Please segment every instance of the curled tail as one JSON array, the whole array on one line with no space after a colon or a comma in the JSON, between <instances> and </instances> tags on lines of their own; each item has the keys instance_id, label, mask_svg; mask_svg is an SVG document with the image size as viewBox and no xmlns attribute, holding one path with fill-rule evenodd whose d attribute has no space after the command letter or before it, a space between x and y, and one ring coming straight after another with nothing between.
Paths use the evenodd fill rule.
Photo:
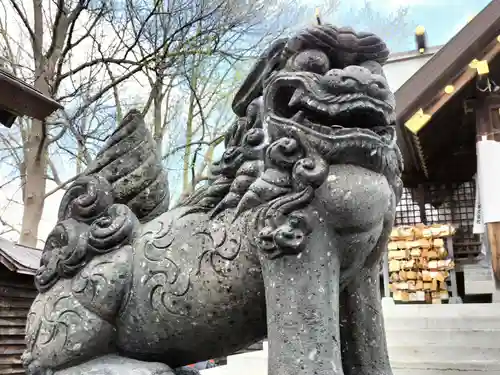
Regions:
<instances>
[{"instance_id":1,"label":"curled tail","mask_svg":"<svg viewBox=\"0 0 500 375\"><path fill-rule=\"evenodd\" d=\"M114 202L127 205L141 222L146 222L160 215L168 210L169 204L169 190L167 176L161 162L156 143L147 129L142 114L137 110L131 110L124 118L84 173L86 175L98 174L106 179L111 185Z\"/></svg>"},{"instance_id":2,"label":"curled tail","mask_svg":"<svg viewBox=\"0 0 500 375\"><path fill-rule=\"evenodd\" d=\"M61 201L58 214L58 223L48 237L42 256L40 267L35 277L35 283L40 293L44 293L54 286L58 280L72 278L94 257L133 243L140 222L147 222L167 211L169 203L169 193L167 177L156 149L156 144L147 128L139 111L133 110L128 113L82 176L78 178L66 192Z\"/></svg>"}]
</instances>

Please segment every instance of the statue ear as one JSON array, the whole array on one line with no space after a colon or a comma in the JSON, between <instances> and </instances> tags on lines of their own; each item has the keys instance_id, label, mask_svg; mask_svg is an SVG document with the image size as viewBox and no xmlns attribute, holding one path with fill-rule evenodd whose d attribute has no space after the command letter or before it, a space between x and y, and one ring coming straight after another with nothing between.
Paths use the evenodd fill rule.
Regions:
<instances>
[{"instance_id":1,"label":"statue ear","mask_svg":"<svg viewBox=\"0 0 500 375\"><path fill-rule=\"evenodd\" d=\"M270 73L278 68L281 62L281 56L288 39L278 39L266 50L260 56L236 93L232 103L232 107L233 111L237 116L242 117L246 116L246 111L249 104L255 99L263 94L263 83Z\"/></svg>"}]
</instances>

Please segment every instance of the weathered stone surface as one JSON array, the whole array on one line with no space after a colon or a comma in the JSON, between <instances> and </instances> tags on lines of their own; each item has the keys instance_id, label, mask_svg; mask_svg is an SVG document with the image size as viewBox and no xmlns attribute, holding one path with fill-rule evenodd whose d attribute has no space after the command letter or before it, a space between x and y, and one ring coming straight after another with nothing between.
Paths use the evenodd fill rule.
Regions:
<instances>
[{"instance_id":1,"label":"weathered stone surface","mask_svg":"<svg viewBox=\"0 0 500 375\"><path fill-rule=\"evenodd\" d=\"M155 146L138 110L128 114L83 176L65 194L59 212L59 223L48 238L35 281L40 292L31 309L27 329L27 349L22 359L29 375L130 374L171 374L169 369L230 354L267 336L269 340L269 372L273 375L323 374L368 375L391 375L384 334L377 271L393 222L395 208L401 193L401 156L395 141L394 100L380 67L389 54L384 43L372 34L324 25L305 29L290 38L274 42L262 56L235 97L232 110L240 117L226 133L226 149L220 161L212 165L212 182L191 195L183 203L168 211L168 186Z\"/></svg>"},{"instance_id":2,"label":"weathered stone surface","mask_svg":"<svg viewBox=\"0 0 500 375\"><path fill-rule=\"evenodd\" d=\"M109 355L94 359L80 365L75 366L71 368L55 372L54 375L178 375L165 365L160 363L138 361L128 358L115 355Z\"/></svg>"}]
</instances>

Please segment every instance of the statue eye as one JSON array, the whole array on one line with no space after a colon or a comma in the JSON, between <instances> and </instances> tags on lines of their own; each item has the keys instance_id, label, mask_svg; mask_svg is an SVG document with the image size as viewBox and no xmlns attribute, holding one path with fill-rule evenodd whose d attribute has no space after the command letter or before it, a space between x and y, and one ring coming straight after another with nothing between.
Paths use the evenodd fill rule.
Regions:
<instances>
[{"instance_id":1,"label":"statue eye","mask_svg":"<svg viewBox=\"0 0 500 375\"><path fill-rule=\"evenodd\" d=\"M291 69L295 71L305 71L319 74L323 75L330 70L330 62L328 56L324 52L317 50L305 50L291 57L288 64Z\"/></svg>"}]
</instances>

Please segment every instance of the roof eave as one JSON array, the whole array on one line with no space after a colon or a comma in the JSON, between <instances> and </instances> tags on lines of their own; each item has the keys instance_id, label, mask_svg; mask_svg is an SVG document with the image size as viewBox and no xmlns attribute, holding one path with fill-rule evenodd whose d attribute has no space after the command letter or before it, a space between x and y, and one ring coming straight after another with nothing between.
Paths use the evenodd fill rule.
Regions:
<instances>
[{"instance_id":1,"label":"roof eave","mask_svg":"<svg viewBox=\"0 0 500 375\"><path fill-rule=\"evenodd\" d=\"M8 127L11 127L16 118L20 116L27 116L39 120L43 120L57 110L63 108L60 104L37 90L11 74L0 69L0 85L5 95L0 106L0 110L3 124Z\"/></svg>"},{"instance_id":2,"label":"roof eave","mask_svg":"<svg viewBox=\"0 0 500 375\"><path fill-rule=\"evenodd\" d=\"M409 51L394 53L390 55L385 65L388 65L392 63L402 62L410 60L418 59L428 57L433 55L443 47L442 45L437 45L439 46L434 46L426 49L423 53L416 51Z\"/></svg>"},{"instance_id":3,"label":"roof eave","mask_svg":"<svg viewBox=\"0 0 500 375\"><path fill-rule=\"evenodd\" d=\"M404 120L419 108L421 101L444 87L448 79L469 63L498 35L500 28L500 0L494 0L486 7L461 30L445 45L435 53L433 57L396 91L396 97L397 107L396 112L398 121Z\"/></svg>"},{"instance_id":4,"label":"roof eave","mask_svg":"<svg viewBox=\"0 0 500 375\"><path fill-rule=\"evenodd\" d=\"M443 46L408 80L395 93L397 106L396 110L398 133L398 141L405 160L405 169L415 180L415 176L420 175L417 179L422 179L424 175L417 153L414 135L405 128L405 122L420 108L427 104L428 100L445 87L449 80L466 66L487 47L489 43L497 37L500 29L500 0L494 0L486 7L451 39L447 44Z\"/></svg>"}]
</instances>

